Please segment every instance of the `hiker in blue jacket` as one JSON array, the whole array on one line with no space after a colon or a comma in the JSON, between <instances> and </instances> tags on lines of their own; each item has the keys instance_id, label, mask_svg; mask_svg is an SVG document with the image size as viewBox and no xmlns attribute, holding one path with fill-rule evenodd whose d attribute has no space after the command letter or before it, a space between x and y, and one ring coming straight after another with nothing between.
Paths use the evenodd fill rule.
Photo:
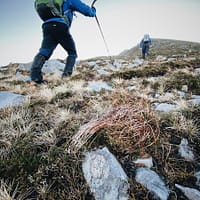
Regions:
<instances>
[{"instance_id":1,"label":"hiker in blue jacket","mask_svg":"<svg viewBox=\"0 0 200 200\"><path fill-rule=\"evenodd\" d=\"M150 34L145 34L141 41L140 42L140 48L142 48L142 58L145 59L145 57L149 55L149 51L151 44L152 46L152 41L149 35Z\"/></svg>"},{"instance_id":2,"label":"hiker in blue jacket","mask_svg":"<svg viewBox=\"0 0 200 200\"><path fill-rule=\"evenodd\" d=\"M66 61L65 67L63 72L62 77L66 77L71 76L75 63L77 57L77 53L75 43L69 30L73 19L74 12L76 11L86 16L90 17L94 17L96 14L96 9L85 4L79 0L64 0L61 8L63 15L61 16L51 12L53 10L46 9L46 5L42 4L37 5L35 2L36 9L39 15L44 22L42 25L43 34L43 38L42 42L41 47L38 52L33 61L30 74L32 83L35 84L39 84L44 83L43 77L41 71L45 61L49 59L57 45L60 44L66 51L68 55Z\"/></svg>"}]
</instances>

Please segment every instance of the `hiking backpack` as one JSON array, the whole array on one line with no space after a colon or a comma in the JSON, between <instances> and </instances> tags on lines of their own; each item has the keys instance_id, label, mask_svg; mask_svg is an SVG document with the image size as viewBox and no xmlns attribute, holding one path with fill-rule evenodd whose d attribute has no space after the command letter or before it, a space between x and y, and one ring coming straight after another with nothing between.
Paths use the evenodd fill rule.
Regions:
<instances>
[{"instance_id":1,"label":"hiking backpack","mask_svg":"<svg viewBox=\"0 0 200 200\"><path fill-rule=\"evenodd\" d=\"M43 21L45 21L52 18L59 17L64 18L66 22L68 22L68 18L63 14L62 7L63 3L67 0L35 0L35 8L38 14Z\"/></svg>"},{"instance_id":2,"label":"hiking backpack","mask_svg":"<svg viewBox=\"0 0 200 200\"><path fill-rule=\"evenodd\" d=\"M144 38L144 42L149 42L150 41L150 37L149 34L145 34L143 40Z\"/></svg>"}]
</instances>

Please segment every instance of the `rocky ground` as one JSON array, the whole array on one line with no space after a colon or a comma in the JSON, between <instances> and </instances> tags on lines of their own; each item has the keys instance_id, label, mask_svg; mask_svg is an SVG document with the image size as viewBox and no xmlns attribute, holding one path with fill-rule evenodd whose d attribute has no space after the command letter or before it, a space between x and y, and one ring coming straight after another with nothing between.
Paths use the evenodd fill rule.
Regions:
<instances>
[{"instance_id":1,"label":"rocky ground","mask_svg":"<svg viewBox=\"0 0 200 200\"><path fill-rule=\"evenodd\" d=\"M154 39L150 52L150 56L144 61L140 57L141 50L137 47L123 52L118 56L93 58L88 60L78 61L73 76L65 80L60 78L65 62L61 60L51 60L47 62L43 69L44 76L49 84L36 87L28 85L30 67L31 63L23 64L12 64L0 67L0 176L1 180L0 187L0 199L35 199L50 200L57 199L61 200L68 199L98 199L91 184L87 179L88 175L84 174L85 158L90 152L98 151L107 149L116 159L120 167L119 171L124 170L120 174L125 174L127 186L124 197L114 197L109 199L171 199L198 199L200 195L200 78L200 44L174 40ZM108 183L104 183L105 170L113 167L101 164L104 160L101 153L97 156L101 162L97 160L94 173L99 180L95 187L101 182L106 188ZM104 195L101 199L107 199Z\"/></svg>"}]
</instances>

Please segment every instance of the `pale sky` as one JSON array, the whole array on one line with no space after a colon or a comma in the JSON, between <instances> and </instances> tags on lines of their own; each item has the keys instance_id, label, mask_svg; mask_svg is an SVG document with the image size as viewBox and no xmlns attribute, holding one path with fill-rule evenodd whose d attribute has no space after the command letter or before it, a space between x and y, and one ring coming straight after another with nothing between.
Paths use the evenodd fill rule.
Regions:
<instances>
[{"instance_id":1,"label":"pale sky","mask_svg":"<svg viewBox=\"0 0 200 200\"><path fill-rule=\"evenodd\" d=\"M138 44L145 33L149 33L151 37L155 38L172 39L200 42L200 0L97 0L95 6L97 10L97 16L101 25L110 53L109 56L118 54L126 49L129 49ZM0 66L12 63L24 63L31 62L40 47L42 36L41 26L42 22L37 15L34 9L34 0L0 0L0 22L1 26L0 37ZM79 14L74 19L71 29L71 33L75 41L78 53L78 59L92 58L92 57L108 55L106 48L98 28L95 18L89 18ZM67 54L59 45L50 59L65 59ZM83 0L84 3L90 5L92 1L88 0Z\"/></svg>"}]
</instances>

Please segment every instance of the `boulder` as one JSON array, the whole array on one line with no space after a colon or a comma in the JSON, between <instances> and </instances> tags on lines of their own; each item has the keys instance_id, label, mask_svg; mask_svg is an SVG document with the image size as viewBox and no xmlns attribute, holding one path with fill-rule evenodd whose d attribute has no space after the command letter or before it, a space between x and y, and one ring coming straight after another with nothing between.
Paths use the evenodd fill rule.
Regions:
<instances>
[{"instance_id":1,"label":"boulder","mask_svg":"<svg viewBox=\"0 0 200 200\"><path fill-rule=\"evenodd\" d=\"M106 148L96 150L96 151L89 152L85 154L85 159L82 166L84 174L84 176L96 200L128 200L128 195L127 191L129 187L128 180L128 178L121 166L114 156L114 155L110 153L108 149L105 147Z\"/></svg>"}]
</instances>

